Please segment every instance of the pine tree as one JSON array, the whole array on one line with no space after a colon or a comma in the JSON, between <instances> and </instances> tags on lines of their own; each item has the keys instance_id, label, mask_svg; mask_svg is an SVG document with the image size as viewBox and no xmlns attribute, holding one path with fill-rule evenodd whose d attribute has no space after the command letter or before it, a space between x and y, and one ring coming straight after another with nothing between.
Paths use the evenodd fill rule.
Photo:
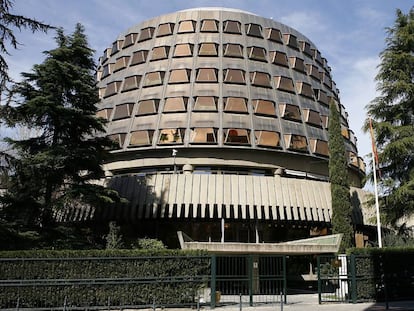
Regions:
<instances>
[{"instance_id":1,"label":"pine tree","mask_svg":"<svg viewBox=\"0 0 414 311\"><path fill-rule=\"evenodd\" d=\"M3 55L10 55L6 43L8 42L13 49L17 49L19 43L13 31L13 27L20 31L23 29L30 29L32 32L41 31L45 32L53 27L30 18L10 13L13 6L13 1L9 0L0 0L0 69L0 96L5 88L7 83L11 81L10 77L8 74L8 65Z\"/></svg>"},{"instance_id":2,"label":"pine tree","mask_svg":"<svg viewBox=\"0 0 414 311\"><path fill-rule=\"evenodd\" d=\"M341 131L340 115L334 100L332 100L330 104L329 127L329 148L330 152L329 165L329 175L331 186L332 210L332 230L335 234L339 233L343 234L342 240L340 248L340 252L344 252L348 248L353 246L353 229L351 215L352 209L350 195L350 189L347 160L345 152L345 143Z\"/></svg>"},{"instance_id":3,"label":"pine tree","mask_svg":"<svg viewBox=\"0 0 414 311\"><path fill-rule=\"evenodd\" d=\"M83 205L100 206L106 203L113 203L117 198L116 193L92 182L104 175L101 166L112 143L102 135L104 131L104 120L96 117L96 104L99 100L94 77L95 64L93 58L93 51L89 48L83 26L78 24L73 34L66 36L60 28L56 37L57 48L46 52L46 58L42 64L35 65L30 73L22 73L23 81L15 85L13 90L15 104L1 108L8 126L25 126L39 130L37 136L21 140L6 139L17 155L11 158L10 185L8 191L2 198L6 217L17 219L26 224L33 223L43 228L50 226L53 222L53 214L70 206L78 206Z\"/></svg>"},{"instance_id":4,"label":"pine tree","mask_svg":"<svg viewBox=\"0 0 414 311\"><path fill-rule=\"evenodd\" d=\"M377 90L381 93L367 107L368 115L373 118L373 127L375 132L381 176L382 195L381 202L381 210L385 212L388 223L394 223L403 216L408 216L414 212L414 86L414 7L406 15L400 10L396 10L396 19L393 27L387 28L386 48L380 54L381 61L376 79L377 83ZM366 131L370 127L366 123Z\"/></svg>"}]
</instances>

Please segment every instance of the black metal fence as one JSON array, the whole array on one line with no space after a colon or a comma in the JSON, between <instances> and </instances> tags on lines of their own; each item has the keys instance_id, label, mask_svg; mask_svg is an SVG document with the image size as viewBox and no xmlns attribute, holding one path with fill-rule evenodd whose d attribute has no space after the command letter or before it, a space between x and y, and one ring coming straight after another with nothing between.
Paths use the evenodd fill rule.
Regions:
<instances>
[{"instance_id":1,"label":"black metal fence","mask_svg":"<svg viewBox=\"0 0 414 311\"><path fill-rule=\"evenodd\" d=\"M158 306L195 306L197 297L200 289L206 286L210 278L210 257L187 256L183 257L176 256L166 257L127 257L55 258L0 258L0 308L5 309L9 308L52 309L63 307L67 310L105 308L147 307Z\"/></svg>"},{"instance_id":2,"label":"black metal fence","mask_svg":"<svg viewBox=\"0 0 414 311\"><path fill-rule=\"evenodd\" d=\"M265 303L272 303L279 302L282 298L286 303L286 257L281 255L279 256L240 255L238 256L212 256L211 281L211 292L217 295L211 295L211 306L213 307L219 303L243 303L251 305Z\"/></svg>"},{"instance_id":3,"label":"black metal fence","mask_svg":"<svg viewBox=\"0 0 414 311\"><path fill-rule=\"evenodd\" d=\"M132 257L50 258L0 258L0 309L22 309L41 310L62 308L66 310L93 309L147 308L181 306L195 307L201 303L213 307L219 304L244 303L249 305L279 302L282 298L286 303L286 256L278 256L238 255L240 256L182 257ZM193 273L181 273L172 269L174 260L182 262L193 261L192 265L197 268L199 263L206 266L208 270L195 268L190 269ZM149 270L149 262L159 261L158 266L162 266L163 273Z\"/></svg>"},{"instance_id":4,"label":"black metal fence","mask_svg":"<svg viewBox=\"0 0 414 311\"><path fill-rule=\"evenodd\" d=\"M354 303L370 301L380 301L386 298L384 294L387 278L389 283L391 284L392 275L386 276L383 271L380 271L376 268L375 257L367 255L352 255L346 256L318 256L318 285L319 303L332 302L349 302Z\"/></svg>"}]
</instances>

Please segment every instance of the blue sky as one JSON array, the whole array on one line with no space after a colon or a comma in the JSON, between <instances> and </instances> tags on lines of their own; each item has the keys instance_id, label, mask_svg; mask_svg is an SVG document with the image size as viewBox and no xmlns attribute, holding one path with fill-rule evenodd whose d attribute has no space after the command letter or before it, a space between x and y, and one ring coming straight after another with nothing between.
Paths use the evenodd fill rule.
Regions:
<instances>
[{"instance_id":1,"label":"blue sky","mask_svg":"<svg viewBox=\"0 0 414 311\"><path fill-rule=\"evenodd\" d=\"M287 24L308 37L318 48L331 66L333 79L339 88L341 102L349 113L350 128L354 131L358 139L359 154L369 163L370 159L365 156L371 152L370 135L362 132L361 128L366 116L365 106L376 96L376 84L374 80L379 62L379 54L385 46L386 28L393 25L397 7L406 13L412 5L411 1L403 0L250 0L191 0L70 0L14 0L13 13L31 17L52 25L63 27L66 33L71 33L78 21L85 26L90 45L96 52L96 61L103 52L122 33L132 26L152 17L194 7L223 7L240 9ZM20 72L29 71L34 64L41 63L44 57L41 52L55 47L53 31L47 34L37 33L33 34L28 31L14 32L22 44L18 51L11 51L12 55L8 58L10 73L17 80Z\"/></svg>"}]
</instances>

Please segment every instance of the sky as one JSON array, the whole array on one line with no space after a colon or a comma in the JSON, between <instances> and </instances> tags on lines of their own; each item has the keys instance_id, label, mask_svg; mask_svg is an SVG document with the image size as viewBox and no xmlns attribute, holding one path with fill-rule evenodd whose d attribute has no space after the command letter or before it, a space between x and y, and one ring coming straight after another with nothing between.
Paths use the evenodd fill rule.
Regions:
<instances>
[{"instance_id":1,"label":"sky","mask_svg":"<svg viewBox=\"0 0 414 311\"><path fill-rule=\"evenodd\" d=\"M321 52L332 69L332 77L340 91L340 100L348 112L350 128L355 132L359 154L364 158L366 163L370 163L371 141L369 134L362 131L363 122L367 117L365 106L377 96L375 78L380 60L379 54L385 48L386 28L393 26L396 15L396 9L400 9L406 14L413 5L410 0L254 0L111 0L13 0L12 13L32 18L57 27L62 27L67 34L72 33L77 22L81 23L85 28L90 46L96 51L96 61L120 34L136 24L160 15L197 7L221 7L239 9L281 22L295 29L309 38ZM19 81L20 72L29 72L34 64L42 63L44 56L42 52L56 47L53 31L43 34L16 30L15 34L20 43L19 50L10 50L12 55L7 58L11 76Z\"/></svg>"}]
</instances>

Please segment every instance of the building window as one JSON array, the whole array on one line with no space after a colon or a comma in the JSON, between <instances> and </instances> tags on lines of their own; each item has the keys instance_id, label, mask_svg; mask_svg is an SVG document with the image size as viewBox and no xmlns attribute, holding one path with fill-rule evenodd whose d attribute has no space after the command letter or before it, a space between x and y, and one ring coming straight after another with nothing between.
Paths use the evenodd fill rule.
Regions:
<instances>
[{"instance_id":1,"label":"building window","mask_svg":"<svg viewBox=\"0 0 414 311\"><path fill-rule=\"evenodd\" d=\"M332 81L328 73L324 72L321 72L320 75L321 79L324 84L330 88L332 88Z\"/></svg>"},{"instance_id":2,"label":"building window","mask_svg":"<svg viewBox=\"0 0 414 311\"><path fill-rule=\"evenodd\" d=\"M307 109L303 109L304 119L306 123L319 127L321 126L321 118L319 112L313 110Z\"/></svg>"},{"instance_id":3,"label":"building window","mask_svg":"<svg viewBox=\"0 0 414 311\"><path fill-rule=\"evenodd\" d=\"M254 110L254 113L259 115L274 116L272 117L276 116L276 114L274 102L268 100L256 99L252 101L252 102Z\"/></svg>"},{"instance_id":4,"label":"building window","mask_svg":"<svg viewBox=\"0 0 414 311\"><path fill-rule=\"evenodd\" d=\"M166 98L164 106L164 112L185 112L187 109L188 97L169 97L171 98Z\"/></svg>"},{"instance_id":5,"label":"building window","mask_svg":"<svg viewBox=\"0 0 414 311\"><path fill-rule=\"evenodd\" d=\"M115 111L114 113L113 120L116 120L126 118L131 116L134 105L133 103L127 103L129 104L124 104L118 105L115 107Z\"/></svg>"},{"instance_id":6,"label":"building window","mask_svg":"<svg viewBox=\"0 0 414 311\"><path fill-rule=\"evenodd\" d=\"M225 44L223 48L223 56L230 57L234 57L243 58L243 49L242 45L236 44Z\"/></svg>"},{"instance_id":7,"label":"building window","mask_svg":"<svg viewBox=\"0 0 414 311\"><path fill-rule=\"evenodd\" d=\"M108 84L107 85L105 91L104 98L117 94L120 89L121 83L123 82L119 81L115 81Z\"/></svg>"},{"instance_id":8,"label":"building window","mask_svg":"<svg viewBox=\"0 0 414 311\"><path fill-rule=\"evenodd\" d=\"M179 129L161 129L159 135L158 144L182 144L185 132L185 130L183 129L177 128Z\"/></svg>"},{"instance_id":9,"label":"building window","mask_svg":"<svg viewBox=\"0 0 414 311\"><path fill-rule=\"evenodd\" d=\"M171 70L168 84L183 83L188 83L190 80L190 76L191 70L187 69L173 69L175 70Z\"/></svg>"},{"instance_id":10,"label":"building window","mask_svg":"<svg viewBox=\"0 0 414 311\"><path fill-rule=\"evenodd\" d=\"M192 20L188 20L184 21L181 21L179 25L178 32L176 33L190 33L195 32L195 28L196 22Z\"/></svg>"},{"instance_id":11,"label":"building window","mask_svg":"<svg viewBox=\"0 0 414 311\"><path fill-rule=\"evenodd\" d=\"M281 76L275 76L274 79L276 88L280 90L290 92L295 93L295 90L294 85L292 79L287 77Z\"/></svg>"},{"instance_id":12,"label":"building window","mask_svg":"<svg viewBox=\"0 0 414 311\"><path fill-rule=\"evenodd\" d=\"M201 68L197 70L197 73L196 82L203 82L207 83L212 82L217 82L217 69L213 68Z\"/></svg>"},{"instance_id":13,"label":"building window","mask_svg":"<svg viewBox=\"0 0 414 311\"><path fill-rule=\"evenodd\" d=\"M296 85L297 93L301 95L310 98L314 99L313 98L314 93L312 88L311 85L305 82L296 82Z\"/></svg>"},{"instance_id":14,"label":"building window","mask_svg":"<svg viewBox=\"0 0 414 311\"><path fill-rule=\"evenodd\" d=\"M287 119L295 121L301 121L301 116L300 109L298 106L290 104L288 104L282 103L284 104L279 104L279 115L284 118Z\"/></svg>"},{"instance_id":15,"label":"building window","mask_svg":"<svg viewBox=\"0 0 414 311\"><path fill-rule=\"evenodd\" d=\"M306 73L305 65L304 64L304 60L296 57L289 57L289 59L290 67L300 72L305 73Z\"/></svg>"},{"instance_id":16,"label":"building window","mask_svg":"<svg viewBox=\"0 0 414 311\"><path fill-rule=\"evenodd\" d=\"M155 61L164 59L168 58L169 51L170 47L166 46L161 46L153 48L152 53L151 61Z\"/></svg>"},{"instance_id":17,"label":"building window","mask_svg":"<svg viewBox=\"0 0 414 311\"><path fill-rule=\"evenodd\" d=\"M320 51L316 49L311 49L313 56L314 60L318 62L319 64L323 66L323 59L322 59Z\"/></svg>"},{"instance_id":18,"label":"building window","mask_svg":"<svg viewBox=\"0 0 414 311\"><path fill-rule=\"evenodd\" d=\"M201 43L199 46L198 56L206 56L210 57L214 56L218 56L218 52L217 45L216 43Z\"/></svg>"},{"instance_id":19,"label":"building window","mask_svg":"<svg viewBox=\"0 0 414 311\"><path fill-rule=\"evenodd\" d=\"M321 121L322 125L325 129L329 129L328 128L329 119L327 115L321 115L320 118L321 116Z\"/></svg>"},{"instance_id":20,"label":"building window","mask_svg":"<svg viewBox=\"0 0 414 311\"><path fill-rule=\"evenodd\" d=\"M113 72L115 72L123 69L127 67L130 58L129 56L125 56L117 59L113 69Z\"/></svg>"},{"instance_id":21,"label":"building window","mask_svg":"<svg viewBox=\"0 0 414 311\"><path fill-rule=\"evenodd\" d=\"M249 59L261 61L267 62L266 54L266 50L264 48L258 47L248 47L248 55Z\"/></svg>"},{"instance_id":22,"label":"building window","mask_svg":"<svg viewBox=\"0 0 414 311\"><path fill-rule=\"evenodd\" d=\"M306 54L311 57L312 57L312 52L310 47L310 43L305 41L299 41L300 50L305 54Z\"/></svg>"},{"instance_id":23,"label":"building window","mask_svg":"<svg viewBox=\"0 0 414 311\"><path fill-rule=\"evenodd\" d=\"M96 117L101 118L108 120L109 120L110 117L113 109L111 108L107 108L109 109L105 109L97 111L96 116Z\"/></svg>"},{"instance_id":24,"label":"building window","mask_svg":"<svg viewBox=\"0 0 414 311\"><path fill-rule=\"evenodd\" d=\"M156 114L158 111L159 103L159 99L147 99L149 100L144 100L139 102L138 105L138 110L136 114L137 115L143 115Z\"/></svg>"},{"instance_id":25,"label":"building window","mask_svg":"<svg viewBox=\"0 0 414 311\"><path fill-rule=\"evenodd\" d=\"M122 92L133 90L139 88L139 85L142 77L139 75L133 75L135 76L126 77L124 81Z\"/></svg>"},{"instance_id":26,"label":"building window","mask_svg":"<svg viewBox=\"0 0 414 311\"><path fill-rule=\"evenodd\" d=\"M209 19L205 19L207 20L202 20L201 25L200 32L218 32L218 22L217 20Z\"/></svg>"},{"instance_id":27,"label":"building window","mask_svg":"<svg viewBox=\"0 0 414 311\"><path fill-rule=\"evenodd\" d=\"M153 133L155 132L152 130L140 130L142 131L137 131L131 132L129 147L141 146L145 146L152 145Z\"/></svg>"},{"instance_id":28,"label":"building window","mask_svg":"<svg viewBox=\"0 0 414 311\"><path fill-rule=\"evenodd\" d=\"M112 73L112 70L114 66L114 64L113 64L109 63L111 64L107 64L103 66L103 69L101 78L104 78L108 76Z\"/></svg>"},{"instance_id":29,"label":"building window","mask_svg":"<svg viewBox=\"0 0 414 311\"><path fill-rule=\"evenodd\" d=\"M288 63L288 59L286 54L282 52L278 51L271 51L270 54L270 60L272 64L278 65L286 67L289 67Z\"/></svg>"},{"instance_id":30,"label":"building window","mask_svg":"<svg viewBox=\"0 0 414 311\"><path fill-rule=\"evenodd\" d=\"M270 79L270 75L266 73L260 72L251 72L250 75L250 79L251 85L261 87L266 87L270 88L271 86Z\"/></svg>"},{"instance_id":31,"label":"building window","mask_svg":"<svg viewBox=\"0 0 414 311\"><path fill-rule=\"evenodd\" d=\"M139 36L138 41L139 42L145 41L151 39L154 33L154 27L148 27L143 29L142 29Z\"/></svg>"},{"instance_id":32,"label":"building window","mask_svg":"<svg viewBox=\"0 0 414 311\"><path fill-rule=\"evenodd\" d=\"M227 144L246 145L250 145L250 131L246 129L231 128L229 129L223 129L225 135L224 136L224 143Z\"/></svg>"},{"instance_id":33,"label":"building window","mask_svg":"<svg viewBox=\"0 0 414 311\"><path fill-rule=\"evenodd\" d=\"M246 99L241 97L228 97L224 99L225 103L224 111L227 112L247 113L248 112L246 103Z\"/></svg>"},{"instance_id":34,"label":"building window","mask_svg":"<svg viewBox=\"0 0 414 311\"><path fill-rule=\"evenodd\" d=\"M262 33L262 28L260 25L256 24L247 24L245 25L246 35L256 37L263 38Z\"/></svg>"},{"instance_id":35,"label":"building window","mask_svg":"<svg viewBox=\"0 0 414 311\"><path fill-rule=\"evenodd\" d=\"M194 109L192 110L197 111L217 111L217 97L209 96L197 96L195 100Z\"/></svg>"},{"instance_id":36,"label":"building window","mask_svg":"<svg viewBox=\"0 0 414 311\"><path fill-rule=\"evenodd\" d=\"M188 57L192 56L193 52L193 45L191 44L186 43L184 44L178 44L175 46L174 53L173 57Z\"/></svg>"},{"instance_id":37,"label":"building window","mask_svg":"<svg viewBox=\"0 0 414 311\"><path fill-rule=\"evenodd\" d=\"M328 143L329 142L318 139L314 139L312 137L309 141L310 148L312 153L328 157L329 155L329 150Z\"/></svg>"},{"instance_id":38,"label":"building window","mask_svg":"<svg viewBox=\"0 0 414 311\"><path fill-rule=\"evenodd\" d=\"M149 72L151 73L147 73L145 77L143 87L149 87L153 86L162 85L165 73L166 72Z\"/></svg>"},{"instance_id":39,"label":"building window","mask_svg":"<svg viewBox=\"0 0 414 311\"><path fill-rule=\"evenodd\" d=\"M138 35L137 33L131 33L127 35L126 34L125 39L123 44L123 48L129 47L130 46L134 44L137 39Z\"/></svg>"},{"instance_id":40,"label":"building window","mask_svg":"<svg viewBox=\"0 0 414 311\"><path fill-rule=\"evenodd\" d=\"M237 34L241 34L241 23L237 21L236 21L226 20L228 21L224 21L224 25L223 30L225 33Z\"/></svg>"},{"instance_id":41,"label":"building window","mask_svg":"<svg viewBox=\"0 0 414 311\"><path fill-rule=\"evenodd\" d=\"M265 38L271 41L279 43L283 43L282 38L282 37L281 33L279 29L270 28L266 28L265 31Z\"/></svg>"},{"instance_id":42,"label":"building window","mask_svg":"<svg viewBox=\"0 0 414 311\"><path fill-rule=\"evenodd\" d=\"M348 139L349 139L350 135L349 137L349 130L346 126L342 125L341 126L341 130L342 136Z\"/></svg>"},{"instance_id":43,"label":"building window","mask_svg":"<svg viewBox=\"0 0 414 311\"><path fill-rule=\"evenodd\" d=\"M160 24L158 27L157 33L156 37L160 37L169 35L173 34L174 28L175 23L163 23L165 24Z\"/></svg>"},{"instance_id":44,"label":"building window","mask_svg":"<svg viewBox=\"0 0 414 311\"><path fill-rule=\"evenodd\" d=\"M241 84L245 84L245 73L243 70L237 69L225 69L223 73L224 73L224 82L227 83Z\"/></svg>"},{"instance_id":45,"label":"building window","mask_svg":"<svg viewBox=\"0 0 414 311\"><path fill-rule=\"evenodd\" d=\"M257 146L270 147L280 147L280 135L278 132L268 131L255 131L255 135L256 143Z\"/></svg>"},{"instance_id":46,"label":"building window","mask_svg":"<svg viewBox=\"0 0 414 311\"><path fill-rule=\"evenodd\" d=\"M284 135L285 144L286 148L292 150L304 152L308 152L307 143L306 137L301 135L287 134Z\"/></svg>"},{"instance_id":47,"label":"building window","mask_svg":"<svg viewBox=\"0 0 414 311\"><path fill-rule=\"evenodd\" d=\"M106 62L108 60L111 53L111 48L106 48L103 53L102 58L101 56L100 63L102 64Z\"/></svg>"},{"instance_id":48,"label":"building window","mask_svg":"<svg viewBox=\"0 0 414 311\"><path fill-rule=\"evenodd\" d=\"M111 55L113 55L117 53L121 48L123 44L123 40L118 40L113 43L111 51Z\"/></svg>"},{"instance_id":49,"label":"building window","mask_svg":"<svg viewBox=\"0 0 414 311\"><path fill-rule=\"evenodd\" d=\"M217 129L213 128L194 128L191 131L191 133L190 142L194 144L200 143L203 144L209 143L207 144L216 144L217 142Z\"/></svg>"},{"instance_id":50,"label":"building window","mask_svg":"<svg viewBox=\"0 0 414 311\"><path fill-rule=\"evenodd\" d=\"M355 167L358 167L359 169L359 161L357 155L353 152L347 152L348 159L348 163Z\"/></svg>"},{"instance_id":51,"label":"building window","mask_svg":"<svg viewBox=\"0 0 414 311\"><path fill-rule=\"evenodd\" d=\"M118 134L114 134L106 136L115 144L115 149L121 149L125 141L126 135L125 133L120 133Z\"/></svg>"},{"instance_id":52,"label":"building window","mask_svg":"<svg viewBox=\"0 0 414 311\"><path fill-rule=\"evenodd\" d=\"M320 81L320 75L319 68L317 66L310 64L306 64L306 70L308 75L317 80Z\"/></svg>"},{"instance_id":53,"label":"building window","mask_svg":"<svg viewBox=\"0 0 414 311\"><path fill-rule=\"evenodd\" d=\"M318 101L323 104L328 105L329 105L329 100L326 92L320 89L314 89L314 93L317 101Z\"/></svg>"},{"instance_id":54,"label":"building window","mask_svg":"<svg viewBox=\"0 0 414 311\"><path fill-rule=\"evenodd\" d=\"M297 39L295 35L291 34L283 34L283 39L285 44L295 49L299 50L299 47Z\"/></svg>"},{"instance_id":55,"label":"building window","mask_svg":"<svg viewBox=\"0 0 414 311\"><path fill-rule=\"evenodd\" d=\"M142 50L134 52L132 58L130 66L131 64L131 66L140 64L145 63L148 55L148 51L146 50Z\"/></svg>"}]
</instances>

